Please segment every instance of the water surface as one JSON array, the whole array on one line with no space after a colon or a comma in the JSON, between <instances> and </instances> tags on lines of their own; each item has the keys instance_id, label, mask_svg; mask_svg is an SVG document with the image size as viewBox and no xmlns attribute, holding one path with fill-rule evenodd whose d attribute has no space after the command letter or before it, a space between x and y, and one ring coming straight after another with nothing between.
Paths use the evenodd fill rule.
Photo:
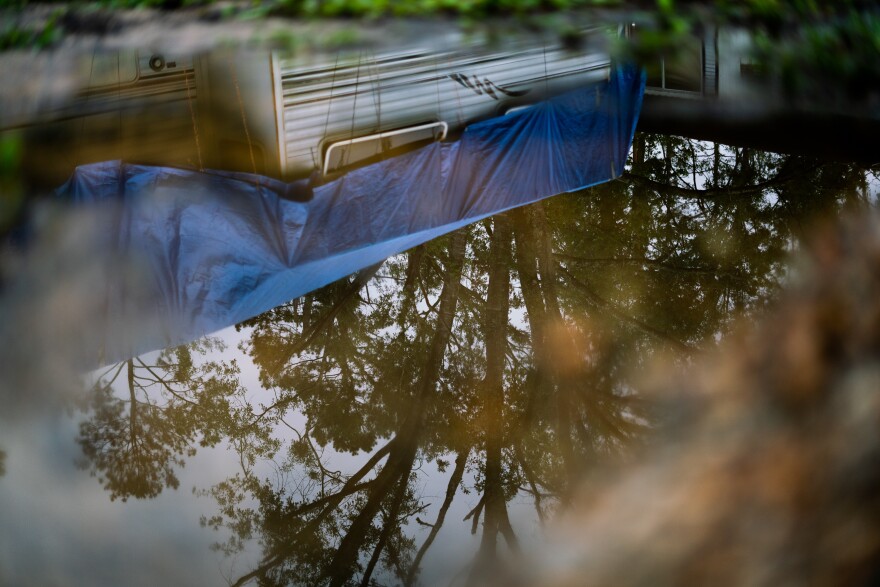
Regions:
<instances>
[{"instance_id":1,"label":"water surface","mask_svg":"<svg viewBox=\"0 0 880 587\"><path fill-rule=\"evenodd\" d=\"M64 368L64 339L49 353L23 335L19 343L33 358L3 378L5 475L0 481L0 567L8 584L245 584L412 584L541 583L555 568L554 518L566 516L573 493L598 467L632 458L671 421L663 403L641 393L649 368L685 368L722 343L737 322L754 320L766 313L794 270L791 261L810 225L848 210L866 210L877 201L878 180L865 166L700 142L674 136L637 133L625 173L616 181L498 215L408 251L251 319L189 344L111 364L83 377ZM98 278L82 268L49 267L41 283L66 287L43 292L32 301L8 285L6 306L43 313L18 317L33 325L33 339L64 325L66 303L76 302L76 280Z\"/></svg>"}]
</instances>

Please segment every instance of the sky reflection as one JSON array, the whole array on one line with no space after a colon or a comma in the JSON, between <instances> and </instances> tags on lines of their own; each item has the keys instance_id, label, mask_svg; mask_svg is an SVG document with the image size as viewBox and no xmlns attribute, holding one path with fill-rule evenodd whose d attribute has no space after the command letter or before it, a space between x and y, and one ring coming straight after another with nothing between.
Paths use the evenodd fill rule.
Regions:
<instances>
[{"instance_id":1,"label":"sky reflection","mask_svg":"<svg viewBox=\"0 0 880 587\"><path fill-rule=\"evenodd\" d=\"M812 224L847 210L868 210L876 201L866 170L855 164L829 163L659 135L638 134L627 170L618 181L495 216L429 242L194 343L110 365L105 381L78 375L79 346L89 339L90 300L76 297L75 280L94 273L57 260L58 248L36 249L52 256L26 266L33 284L55 284L28 297L14 287L4 292L4 310L18 322L5 322L5 363L4 404L0 446L8 454L0 484L0 509L7 513L0 535L4 581L70 584L232 583L258 577L271 584L407 583L484 583L541 572L548 564L546 526L577 502L578 487L606 466L632 461L687 413L688 404L644 393L655 369L689 368L721 343L735 324L765 313L790 277L790 257Z\"/></svg>"}]
</instances>

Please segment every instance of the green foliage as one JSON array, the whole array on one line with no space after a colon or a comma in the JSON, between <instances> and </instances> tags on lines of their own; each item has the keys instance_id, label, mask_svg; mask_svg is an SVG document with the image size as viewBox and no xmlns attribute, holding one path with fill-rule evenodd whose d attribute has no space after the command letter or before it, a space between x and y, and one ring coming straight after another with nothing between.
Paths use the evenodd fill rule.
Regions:
<instances>
[{"instance_id":1,"label":"green foliage","mask_svg":"<svg viewBox=\"0 0 880 587\"><path fill-rule=\"evenodd\" d=\"M756 34L757 57L769 74L781 79L788 94L792 96L809 95L843 104L863 99L870 94L880 92L880 60L876 59L880 51L880 14L849 12L823 22L810 23L785 34L773 35L766 31Z\"/></svg>"},{"instance_id":2,"label":"green foliage","mask_svg":"<svg viewBox=\"0 0 880 587\"><path fill-rule=\"evenodd\" d=\"M623 4L623 0L263 0L252 2L249 7L237 13L248 18L258 18L270 13L301 17L358 17L375 18L387 16L404 17L417 17L438 14L473 16L500 15L517 15L595 7L619 6ZM169 9L202 4L211 4L215 0L98 0L96 4L114 9L131 8L160 8ZM30 3L39 3L32 0L0 0L0 8L20 9Z\"/></svg>"},{"instance_id":3,"label":"green foliage","mask_svg":"<svg viewBox=\"0 0 880 587\"><path fill-rule=\"evenodd\" d=\"M839 106L880 92L880 16L876 2L857 0L750 0L744 2L724 0L685 3L674 10L672 0L657 0L656 25L640 36L633 47L625 48L646 63L660 55L670 55L694 31L698 31L707 17L720 25L743 26L754 36L756 46L755 59L770 78L781 80L784 88L790 97L807 95L816 100L825 100Z\"/></svg>"},{"instance_id":4,"label":"green foliage","mask_svg":"<svg viewBox=\"0 0 880 587\"><path fill-rule=\"evenodd\" d=\"M321 17L360 17L375 18L383 16L414 17L436 14L444 14L470 16L525 14L621 4L616 0L280 0L277 4L277 12L298 16Z\"/></svg>"},{"instance_id":5,"label":"green foliage","mask_svg":"<svg viewBox=\"0 0 880 587\"><path fill-rule=\"evenodd\" d=\"M12 133L0 134L0 235L13 226L23 206L24 198L24 193L21 183L20 175L21 141L19 135Z\"/></svg>"},{"instance_id":6,"label":"green foliage","mask_svg":"<svg viewBox=\"0 0 880 587\"><path fill-rule=\"evenodd\" d=\"M43 49L51 46L58 42L63 35L63 31L58 22L62 12L57 11L40 27L21 27L12 18L0 28L0 52L13 49L32 48Z\"/></svg>"}]
</instances>

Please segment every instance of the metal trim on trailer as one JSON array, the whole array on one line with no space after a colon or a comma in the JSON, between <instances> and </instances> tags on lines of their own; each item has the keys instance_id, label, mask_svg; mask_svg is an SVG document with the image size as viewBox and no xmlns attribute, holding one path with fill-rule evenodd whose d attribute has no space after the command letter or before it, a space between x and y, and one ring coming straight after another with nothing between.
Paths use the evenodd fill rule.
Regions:
<instances>
[{"instance_id":1,"label":"metal trim on trailer","mask_svg":"<svg viewBox=\"0 0 880 587\"><path fill-rule=\"evenodd\" d=\"M445 140L448 130L448 123L441 121L431 123L389 131L382 132L351 139L344 140L335 142L329 145L325 153L324 164L322 170L323 174L327 175L330 163L330 155L332 150L337 147L373 140L380 139L437 127L443 127L439 141Z\"/></svg>"}]
</instances>

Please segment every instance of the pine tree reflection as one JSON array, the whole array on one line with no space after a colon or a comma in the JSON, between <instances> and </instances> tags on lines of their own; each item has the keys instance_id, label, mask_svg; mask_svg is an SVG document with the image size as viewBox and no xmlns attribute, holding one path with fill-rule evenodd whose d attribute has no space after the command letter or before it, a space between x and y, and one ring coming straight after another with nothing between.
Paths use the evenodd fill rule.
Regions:
<instances>
[{"instance_id":1,"label":"pine tree reflection","mask_svg":"<svg viewBox=\"0 0 880 587\"><path fill-rule=\"evenodd\" d=\"M529 495L539 521L566 503L570 490L597 462L615 457L648 440L655 416L638 389L635 373L655 359L684 362L719 339L738 315L760 311L784 277L786 258L803 228L816 215L866 200L863 168L700 143L676 137L637 135L630 170L618 181L578 194L516 210L439 239L266 313L240 326L252 329L245 348L258 368L269 401L258 409L244 402L235 365L191 360L206 342L164 353L155 366L136 359L119 365L108 377L128 376L128 398L113 395L108 379L96 384L80 440L92 472L103 476L112 497L151 497L177 482L174 472L197 442L208 446L225 438L241 454L241 473L205 491L219 503L218 515L203 520L204 525L230 535L220 548L232 554L256 538L262 547L262 562L234 583L256 580L262 585L417 583L423 560L445 524L458 490L468 488L478 501L466 518L481 543L465 575L472 584L500 575L521 547L507 507L516 495ZM423 520L430 503L419 494L418 469L423 461L434 461L449 477L434 521ZM328 447L363 456L363 464L353 473L333 470L321 453ZM282 455L281 471L296 482L286 485L258 478L255 463ZM306 422L297 428L287 421L294 412ZM428 526L419 545L412 527ZM154 385L163 399L147 392Z\"/></svg>"}]
</instances>

